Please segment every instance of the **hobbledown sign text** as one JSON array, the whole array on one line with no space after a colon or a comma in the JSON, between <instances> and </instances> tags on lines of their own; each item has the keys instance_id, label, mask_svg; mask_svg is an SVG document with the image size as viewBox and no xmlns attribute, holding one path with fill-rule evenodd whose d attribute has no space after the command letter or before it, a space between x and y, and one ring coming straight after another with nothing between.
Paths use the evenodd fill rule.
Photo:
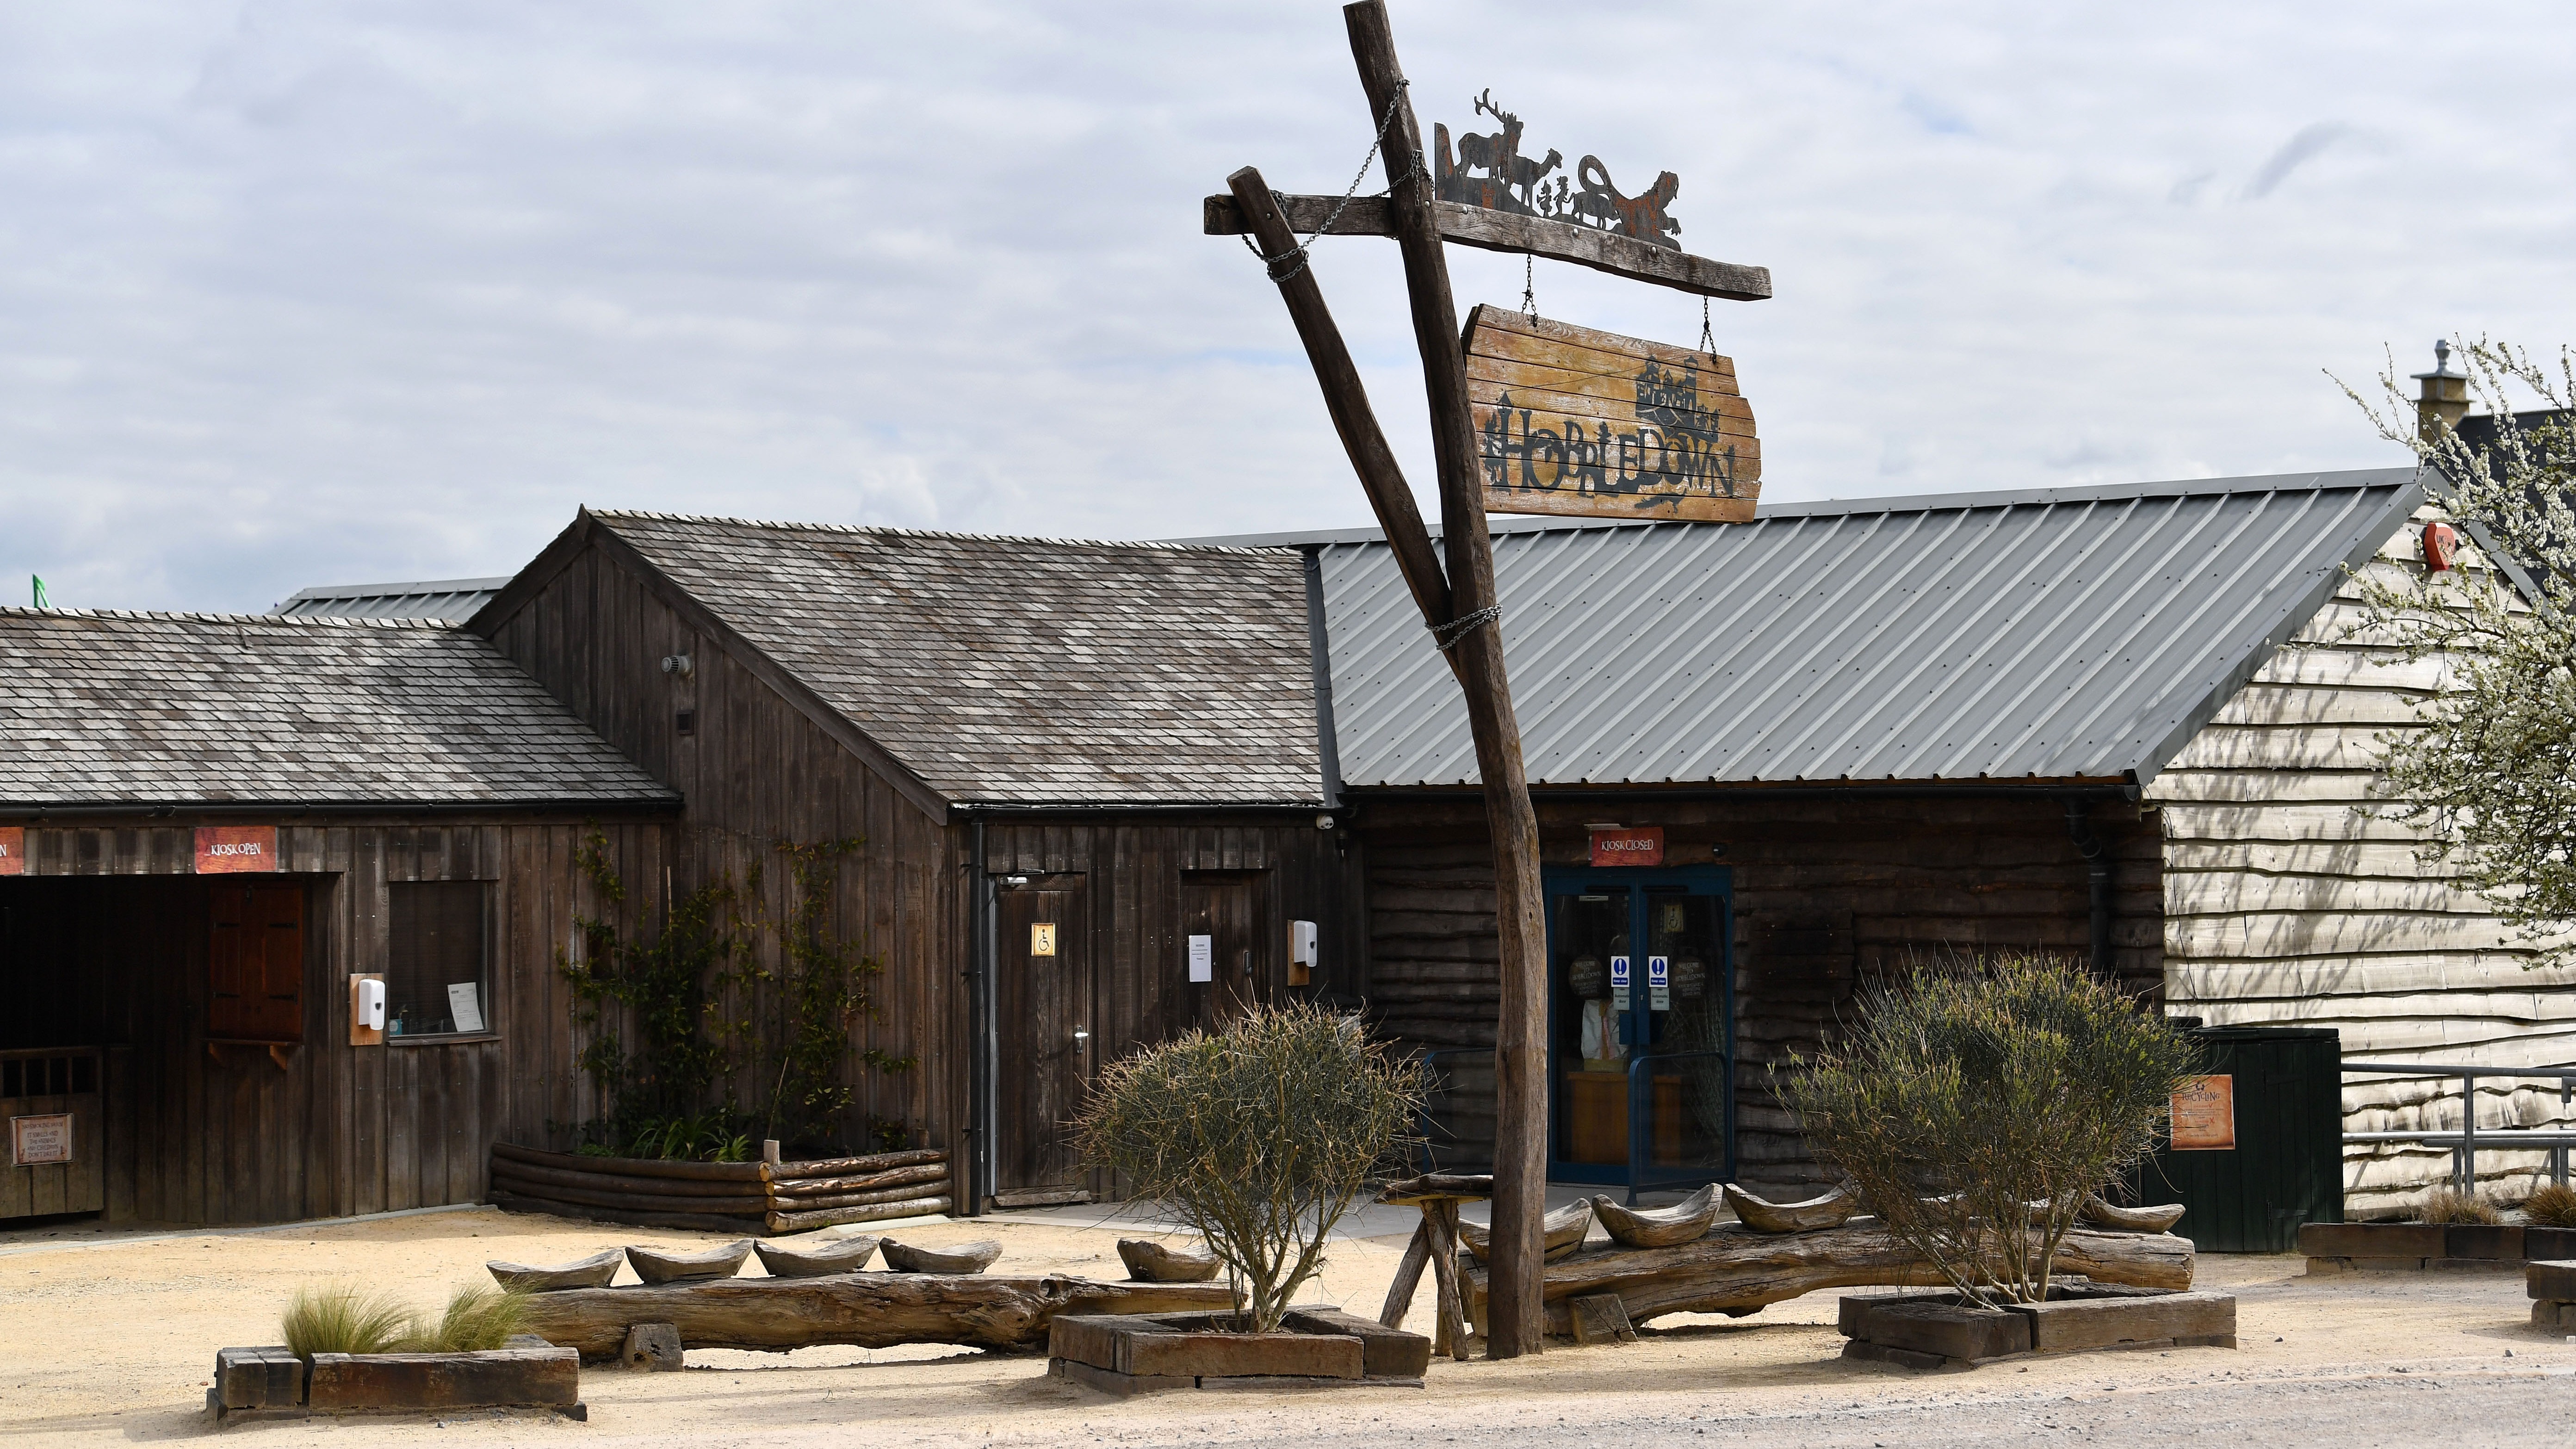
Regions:
<instances>
[{"instance_id":1,"label":"hobbledown sign text","mask_svg":"<svg viewBox=\"0 0 2576 1449\"><path fill-rule=\"evenodd\" d=\"M1465 340L1470 399L1487 507L1489 511L1733 522L1751 521L1759 491L1760 455L1751 408L1739 392L1731 359L1521 314L1484 304L1470 313Z\"/></svg>"}]
</instances>

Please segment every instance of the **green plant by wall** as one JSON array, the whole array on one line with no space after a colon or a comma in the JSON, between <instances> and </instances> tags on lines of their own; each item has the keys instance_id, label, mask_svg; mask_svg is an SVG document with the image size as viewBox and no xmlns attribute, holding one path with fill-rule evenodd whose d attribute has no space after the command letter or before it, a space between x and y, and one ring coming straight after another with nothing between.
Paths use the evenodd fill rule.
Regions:
<instances>
[{"instance_id":1,"label":"green plant by wall","mask_svg":"<svg viewBox=\"0 0 2576 1449\"><path fill-rule=\"evenodd\" d=\"M2182 1035L2070 961L2029 951L1919 964L1910 977L1864 991L1857 1023L1813 1060L1794 1057L1777 1080L1819 1158L1855 1178L1872 1211L1968 1301L1984 1306L2046 1300L2057 1250L2084 1200L2152 1151L2169 1113L2171 1094L2194 1065L2195 1049Z\"/></svg>"},{"instance_id":2,"label":"green plant by wall","mask_svg":"<svg viewBox=\"0 0 2576 1449\"><path fill-rule=\"evenodd\" d=\"M607 918L578 917L584 959L559 954L558 968L571 985L576 1028L587 1038L577 1060L599 1093L601 1113L581 1127L582 1151L609 1155L743 1161L756 1138L774 1138L795 1148L828 1151L845 1144L842 1125L856 1090L842 1075L853 1031L884 1014L872 998L881 963L857 952L832 928L832 903L841 861L864 843L854 839L778 845L787 863L791 899L782 918L767 910L764 873L756 864L740 887L725 873L672 900L663 930L649 943L629 943ZM594 830L582 844L579 863L605 908L625 901L625 885L608 863L606 837ZM858 1054L865 1065L888 1073L908 1070L915 1060L868 1048ZM900 1124L871 1120L864 1136L900 1147L907 1133ZM762 934L775 939L778 965L764 965L754 944ZM637 1039L630 1047L617 1032L618 1021L631 1022Z\"/></svg>"}]
</instances>

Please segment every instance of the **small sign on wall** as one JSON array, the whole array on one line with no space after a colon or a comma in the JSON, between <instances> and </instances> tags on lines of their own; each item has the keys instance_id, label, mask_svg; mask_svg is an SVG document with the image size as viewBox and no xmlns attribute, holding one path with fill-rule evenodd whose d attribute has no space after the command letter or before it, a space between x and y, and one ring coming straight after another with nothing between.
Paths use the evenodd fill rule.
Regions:
<instances>
[{"instance_id":1,"label":"small sign on wall","mask_svg":"<svg viewBox=\"0 0 2576 1449\"><path fill-rule=\"evenodd\" d=\"M195 829L194 869L200 874L223 873L271 872L279 870L278 833L275 826L200 826Z\"/></svg>"},{"instance_id":2,"label":"small sign on wall","mask_svg":"<svg viewBox=\"0 0 2576 1449\"><path fill-rule=\"evenodd\" d=\"M73 1161L73 1118L70 1113L11 1117L12 1160L15 1167L69 1163Z\"/></svg>"},{"instance_id":3,"label":"small sign on wall","mask_svg":"<svg viewBox=\"0 0 2576 1449\"><path fill-rule=\"evenodd\" d=\"M2189 1076L2171 1098L2171 1147L2178 1151L2235 1150L2237 1144L2234 1131L2232 1074Z\"/></svg>"},{"instance_id":4,"label":"small sign on wall","mask_svg":"<svg viewBox=\"0 0 2576 1449\"><path fill-rule=\"evenodd\" d=\"M1662 827L1631 828L1611 827L1594 827L1590 833L1590 864L1595 867L1640 866L1660 866L1664 858L1664 838Z\"/></svg>"},{"instance_id":5,"label":"small sign on wall","mask_svg":"<svg viewBox=\"0 0 2576 1449\"><path fill-rule=\"evenodd\" d=\"M1614 955L1610 958L1610 978L1612 998L1612 1012L1625 1013L1631 1009L1631 957L1624 955Z\"/></svg>"},{"instance_id":6,"label":"small sign on wall","mask_svg":"<svg viewBox=\"0 0 2576 1449\"><path fill-rule=\"evenodd\" d=\"M1053 957L1057 955L1057 928L1055 923L1032 923L1031 928L1029 955L1033 957Z\"/></svg>"},{"instance_id":7,"label":"small sign on wall","mask_svg":"<svg viewBox=\"0 0 2576 1449\"><path fill-rule=\"evenodd\" d=\"M1665 1012L1670 1010L1670 986L1669 957L1654 954L1648 958L1649 1007L1651 1011Z\"/></svg>"},{"instance_id":8,"label":"small sign on wall","mask_svg":"<svg viewBox=\"0 0 2576 1449\"><path fill-rule=\"evenodd\" d=\"M1192 935L1187 938L1187 959L1188 981L1192 983L1213 983L1213 935Z\"/></svg>"},{"instance_id":9,"label":"small sign on wall","mask_svg":"<svg viewBox=\"0 0 2576 1449\"><path fill-rule=\"evenodd\" d=\"M15 876L23 873L25 841L24 827L0 827L0 876Z\"/></svg>"}]
</instances>

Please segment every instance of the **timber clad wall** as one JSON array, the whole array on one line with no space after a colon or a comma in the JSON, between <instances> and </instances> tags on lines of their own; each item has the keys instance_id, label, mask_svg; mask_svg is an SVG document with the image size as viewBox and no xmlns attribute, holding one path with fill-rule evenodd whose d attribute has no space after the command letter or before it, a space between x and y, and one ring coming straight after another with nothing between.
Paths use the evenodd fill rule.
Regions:
<instances>
[{"instance_id":1,"label":"timber clad wall","mask_svg":"<svg viewBox=\"0 0 2576 1449\"><path fill-rule=\"evenodd\" d=\"M2453 866L2418 858L2421 831L2372 809L2386 800L2378 736L2411 726L2416 705L2442 682L2440 660L2396 665L2394 653L2348 633L2363 617L2348 584L2216 717L2148 788L2165 836L2167 994L2175 1009L2221 1025L2276 1024L2338 1028L2347 1058L2427 1059L2523 1066L2576 1062L2576 972L2534 970L2480 897L2451 883ZM2457 1082L2357 1076L2345 1079L2346 1131L2456 1129L2461 1121ZM2449 1149L2390 1145L2346 1150L2346 1211L2356 1217L2392 1215L2449 1168ZM2554 1083L2482 1082L2478 1120L2484 1129L2566 1121ZM2389 576L2420 571L2419 531L2429 512L2383 547L2376 568ZM2489 1179L2540 1170L2545 1155L2480 1151L2480 1172Z\"/></svg>"},{"instance_id":2,"label":"timber clad wall","mask_svg":"<svg viewBox=\"0 0 2576 1449\"><path fill-rule=\"evenodd\" d=\"M279 828L280 875L196 877L190 826L27 830L27 877L1 882L0 1047L108 1042L108 1217L186 1223L273 1221L475 1201L482 1197L489 1141L533 1140L588 1111L587 1092L571 1065L566 1003L553 959L586 902L573 859L583 827L571 822L414 825L361 822ZM348 1044L348 975L387 967L386 885L413 880L489 881L487 1034L355 1049ZM241 881L300 882L306 891L303 1042L281 1068L259 1047L206 1047L208 890ZM611 857L638 878L659 873L662 825L607 825Z\"/></svg>"},{"instance_id":3,"label":"timber clad wall","mask_svg":"<svg viewBox=\"0 0 2576 1449\"><path fill-rule=\"evenodd\" d=\"M1662 825L1668 865L1720 864L1733 873L1740 1173L1750 1183L1785 1185L1822 1178L1770 1085L1769 1068L1794 1052L1812 1051L1861 978L1944 948L2036 946L2082 956L2089 945L2089 880L2057 799L1960 796L1906 799L1791 797L1743 793L1617 805L1538 802L1545 863L1584 866L1589 851L1584 822L1612 814L1628 826ZM1499 1000L1491 859L1477 802L1370 798L1357 817L1367 843L1370 1009L1382 1032L1421 1049L1491 1048ZM2089 824L2113 853L2115 962L2123 987L2153 1002L2162 978L2158 836L2130 805L2095 805ZM1458 1085L1441 1104L1443 1162L1489 1161L1493 1129L1491 1063L1462 1057L1440 1063Z\"/></svg>"},{"instance_id":4,"label":"timber clad wall","mask_svg":"<svg viewBox=\"0 0 2576 1449\"><path fill-rule=\"evenodd\" d=\"M856 952L880 964L872 993L884 1016L853 1031L843 1079L857 1086L848 1129L853 1150L864 1150L870 1120L901 1126L914 1146L955 1147L965 1093L962 1024L963 857L942 825L719 643L696 608L665 584L642 576L595 544L580 549L520 607L490 627L493 642L613 745L688 800L665 882L659 869L625 878L631 894L685 893L725 872L740 884L759 876L762 908L776 921L792 909L792 879L778 846L857 838L865 843L840 863L831 923ZM918 1061L909 1072L878 1072L861 1058L869 1048ZM757 944L764 965L777 965L774 933L761 932ZM687 675L663 672L660 660L678 654L692 659ZM528 1145L564 1145L564 1139L525 1135L511 1139ZM693 714L691 733L679 732L682 711Z\"/></svg>"}]
</instances>

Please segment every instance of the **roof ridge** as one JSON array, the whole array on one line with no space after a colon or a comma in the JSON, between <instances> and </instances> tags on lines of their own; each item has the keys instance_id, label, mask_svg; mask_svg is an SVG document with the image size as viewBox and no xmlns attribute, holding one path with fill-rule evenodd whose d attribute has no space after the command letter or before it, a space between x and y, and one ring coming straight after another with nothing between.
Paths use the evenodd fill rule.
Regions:
<instances>
[{"instance_id":1,"label":"roof ridge","mask_svg":"<svg viewBox=\"0 0 2576 1449\"><path fill-rule=\"evenodd\" d=\"M593 516L608 523L625 518L688 524L713 524L767 530L816 532L858 535L892 535L911 538L1003 543L1030 543L1196 553L1273 554L1284 551L1274 546L1216 544L1184 541L1104 539L1054 535L1031 535L911 528L889 525L865 525L753 519L736 516L684 514L649 510L592 509Z\"/></svg>"},{"instance_id":2,"label":"roof ridge","mask_svg":"<svg viewBox=\"0 0 2576 1449\"><path fill-rule=\"evenodd\" d=\"M442 620L394 618L362 618L325 615L297 615L204 611L169 611L0 605L0 618L75 618L135 621L307 627L414 628L456 633L462 626Z\"/></svg>"}]
</instances>

